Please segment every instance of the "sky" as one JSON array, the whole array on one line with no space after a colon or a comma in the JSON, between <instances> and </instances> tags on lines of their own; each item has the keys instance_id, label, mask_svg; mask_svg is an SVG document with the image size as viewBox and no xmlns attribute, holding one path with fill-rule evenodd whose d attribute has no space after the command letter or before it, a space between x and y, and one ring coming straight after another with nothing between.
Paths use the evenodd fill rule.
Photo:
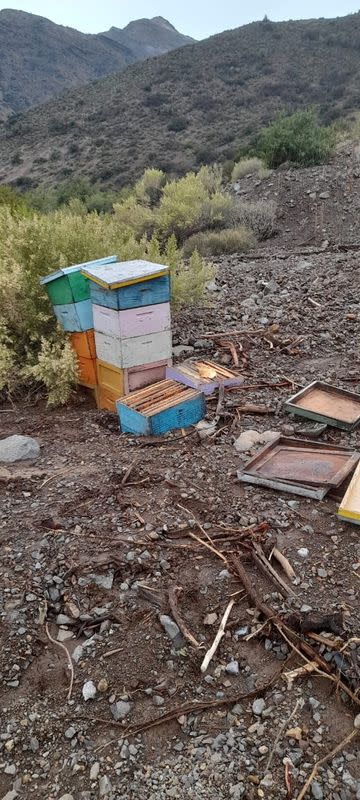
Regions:
<instances>
[{"instance_id":1,"label":"sky","mask_svg":"<svg viewBox=\"0 0 360 800\"><path fill-rule=\"evenodd\" d=\"M342 16L359 10L359 1L343 0L278 0L254 0L250 3L242 3L237 0L174 0L28 0L13 2L0 3L0 9L8 8L19 9L46 17L59 24L66 25L88 33L93 33L106 30L112 26L124 27L129 21L143 17L162 16L166 18L179 30L198 39L263 18L265 14L272 20L301 19L305 18Z\"/></svg>"}]
</instances>

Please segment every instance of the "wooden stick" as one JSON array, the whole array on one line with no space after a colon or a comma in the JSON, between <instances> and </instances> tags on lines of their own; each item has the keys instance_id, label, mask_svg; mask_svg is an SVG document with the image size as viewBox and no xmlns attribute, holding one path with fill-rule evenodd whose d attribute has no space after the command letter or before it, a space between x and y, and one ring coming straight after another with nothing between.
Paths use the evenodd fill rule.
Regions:
<instances>
[{"instance_id":1,"label":"wooden stick","mask_svg":"<svg viewBox=\"0 0 360 800\"><path fill-rule=\"evenodd\" d=\"M49 631L48 623L46 623L45 628L46 634L49 640L56 646L62 649L66 654L68 660L68 664L70 671L70 683L67 696L67 700L70 700L71 698L72 691L74 679L74 670L71 657L67 649L64 644L53 639Z\"/></svg>"},{"instance_id":2,"label":"wooden stick","mask_svg":"<svg viewBox=\"0 0 360 800\"><path fill-rule=\"evenodd\" d=\"M271 579L274 584L283 596L295 596L295 592L292 589L278 574L271 565L265 555L261 546L257 543L253 541L253 546L254 550L253 554L253 559L256 564L267 577Z\"/></svg>"},{"instance_id":3,"label":"wooden stick","mask_svg":"<svg viewBox=\"0 0 360 800\"><path fill-rule=\"evenodd\" d=\"M205 655L205 656L201 665L201 672L205 673L213 656L215 653L225 633L225 626L231 611L235 602L233 598L228 604L221 621L220 626L213 642L210 648Z\"/></svg>"},{"instance_id":4,"label":"wooden stick","mask_svg":"<svg viewBox=\"0 0 360 800\"><path fill-rule=\"evenodd\" d=\"M296 574L293 568L288 560L278 549L279 548L274 547L272 551L272 555L278 562L289 579L293 579Z\"/></svg>"},{"instance_id":5,"label":"wooden stick","mask_svg":"<svg viewBox=\"0 0 360 800\"><path fill-rule=\"evenodd\" d=\"M138 464L139 460L139 457L136 457L129 466L124 474L124 475L121 481L121 485L125 485L134 467Z\"/></svg>"},{"instance_id":6,"label":"wooden stick","mask_svg":"<svg viewBox=\"0 0 360 800\"><path fill-rule=\"evenodd\" d=\"M301 702L299 698L295 704L294 708L291 713L285 721L281 726L275 738L274 743L269 755L266 765L265 769L265 773L269 772L269 768L271 763L278 743L282 735L292 719L293 719L298 709Z\"/></svg>"},{"instance_id":7,"label":"wooden stick","mask_svg":"<svg viewBox=\"0 0 360 800\"><path fill-rule=\"evenodd\" d=\"M231 354L235 367L239 367L239 360L236 348L233 342L223 340L219 340L218 345L224 348L229 350Z\"/></svg>"},{"instance_id":8,"label":"wooden stick","mask_svg":"<svg viewBox=\"0 0 360 800\"><path fill-rule=\"evenodd\" d=\"M189 536L194 539L208 549L217 556L227 565L227 561L226 557L215 548L205 541L191 532L189 530Z\"/></svg>"},{"instance_id":9,"label":"wooden stick","mask_svg":"<svg viewBox=\"0 0 360 800\"><path fill-rule=\"evenodd\" d=\"M338 753L344 749L346 745L347 745L360 733L359 729L354 728L340 743L327 754L319 760L315 764L302 789L295 800L303 800L307 792L310 787L312 782L316 776L319 768L321 766L330 760Z\"/></svg>"},{"instance_id":10,"label":"wooden stick","mask_svg":"<svg viewBox=\"0 0 360 800\"><path fill-rule=\"evenodd\" d=\"M177 602L177 598L179 594L182 590L182 588L177 586L170 587L168 592L170 608L174 619L183 635L186 640L196 648L200 648L200 644L194 637L188 629L185 623L182 619L179 611Z\"/></svg>"},{"instance_id":11,"label":"wooden stick","mask_svg":"<svg viewBox=\"0 0 360 800\"><path fill-rule=\"evenodd\" d=\"M264 333L264 329L258 329L256 330L241 330L229 331L218 333L209 333L201 334L202 338L216 339L220 337L238 335L254 335Z\"/></svg>"}]
</instances>

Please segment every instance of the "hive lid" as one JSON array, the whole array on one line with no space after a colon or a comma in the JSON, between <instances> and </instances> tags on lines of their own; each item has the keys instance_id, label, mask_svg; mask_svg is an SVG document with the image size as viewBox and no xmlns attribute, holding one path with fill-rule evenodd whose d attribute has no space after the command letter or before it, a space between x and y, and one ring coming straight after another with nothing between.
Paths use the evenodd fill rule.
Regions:
<instances>
[{"instance_id":1,"label":"hive lid","mask_svg":"<svg viewBox=\"0 0 360 800\"><path fill-rule=\"evenodd\" d=\"M88 265L82 269L82 274L92 281L109 290L113 290L123 286L129 285L162 276L169 273L169 267L167 266L142 260L133 260L131 261L117 262L108 267L97 265L92 266Z\"/></svg>"},{"instance_id":2,"label":"hive lid","mask_svg":"<svg viewBox=\"0 0 360 800\"><path fill-rule=\"evenodd\" d=\"M40 284L44 285L57 279L69 274L81 271L86 267L91 267L96 265L100 266L104 266L108 265L117 261L117 255L113 255L92 261L85 262L67 267L61 268L40 279Z\"/></svg>"}]
</instances>

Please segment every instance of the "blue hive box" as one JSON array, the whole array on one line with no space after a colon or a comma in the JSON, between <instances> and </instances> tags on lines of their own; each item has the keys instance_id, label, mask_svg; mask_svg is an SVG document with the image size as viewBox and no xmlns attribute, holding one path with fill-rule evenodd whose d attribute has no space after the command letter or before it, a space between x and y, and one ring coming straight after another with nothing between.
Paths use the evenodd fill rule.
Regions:
<instances>
[{"instance_id":1,"label":"blue hive box","mask_svg":"<svg viewBox=\"0 0 360 800\"><path fill-rule=\"evenodd\" d=\"M93 303L118 310L122 310L169 302L170 298L170 288L169 267L142 260L132 260L134 261L118 262L114 263L109 266L97 265L84 267L82 273L90 282L90 295Z\"/></svg>"},{"instance_id":2,"label":"blue hive box","mask_svg":"<svg viewBox=\"0 0 360 800\"><path fill-rule=\"evenodd\" d=\"M79 302L53 306L54 313L63 330L70 333L86 331L93 328L93 319L92 304L90 299Z\"/></svg>"},{"instance_id":3,"label":"blue hive box","mask_svg":"<svg viewBox=\"0 0 360 800\"><path fill-rule=\"evenodd\" d=\"M160 435L175 429L186 428L199 422L205 416L205 398L202 393L171 380L164 380L142 389L116 401L116 409L118 414L121 431L141 435Z\"/></svg>"}]
</instances>

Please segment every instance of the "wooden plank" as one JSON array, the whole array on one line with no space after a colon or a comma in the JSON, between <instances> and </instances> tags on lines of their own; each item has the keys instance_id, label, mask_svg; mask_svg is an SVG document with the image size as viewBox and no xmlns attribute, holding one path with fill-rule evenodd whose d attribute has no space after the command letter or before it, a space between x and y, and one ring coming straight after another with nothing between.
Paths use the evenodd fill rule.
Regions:
<instances>
[{"instance_id":1,"label":"wooden plank","mask_svg":"<svg viewBox=\"0 0 360 800\"><path fill-rule=\"evenodd\" d=\"M352 522L356 524L360 524L360 462L356 469L345 494L341 502L337 512L338 516L342 519Z\"/></svg>"}]
</instances>

